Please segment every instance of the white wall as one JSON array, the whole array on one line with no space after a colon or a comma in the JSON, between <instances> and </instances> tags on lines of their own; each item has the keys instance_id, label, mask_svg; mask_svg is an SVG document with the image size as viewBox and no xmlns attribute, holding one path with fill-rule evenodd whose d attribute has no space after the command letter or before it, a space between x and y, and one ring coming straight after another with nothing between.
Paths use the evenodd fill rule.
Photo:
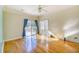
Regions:
<instances>
[{"instance_id":1,"label":"white wall","mask_svg":"<svg viewBox=\"0 0 79 59\"><path fill-rule=\"evenodd\" d=\"M69 28L68 30L64 30L64 27L67 25L69 26L69 24L66 23L69 22L71 24L71 26L74 24L72 22L69 22L72 19L73 22L76 23L76 20L78 21L79 20L79 6L74 6L74 7L63 10L54 13L52 12L50 14L48 13L48 16L47 17L48 17L48 26L49 26L49 31L50 31L55 34L57 37L62 39L64 38L64 34L65 34L65 32L68 32L68 33L72 31L69 31L70 30L74 31L74 29L76 27L76 30L79 30L79 26L77 26L77 25L79 25L79 23L78 22L76 26L73 27L73 29L72 28ZM41 19L44 19L44 17L41 17ZM68 40L72 40L72 38ZM77 34L78 36L79 34ZM68 31L69 31L69 32Z\"/></svg>"},{"instance_id":2,"label":"white wall","mask_svg":"<svg viewBox=\"0 0 79 59\"><path fill-rule=\"evenodd\" d=\"M51 19L49 21L49 28L52 32L54 32L59 38L63 38L64 36L66 36L68 40L73 41L73 42L79 42L78 38L77 40L74 40L74 38L75 36L79 36L79 26L78 26L79 25L79 6L68 9L67 10L64 10L60 12L55 14L55 15L52 15L52 17L51 16L49 16ZM67 29L64 29L66 27L66 24L67 26L71 26L70 28ZM72 32L77 31L77 34L75 35ZM69 35L71 33L72 35L69 36L66 36L68 32ZM52 20L51 20L52 19ZM52 24L51 23L52 23ZM66 34L65 33L66 33Z\"/></svg>"},{"instance_id":3,"label":"white wall","mask_svg":"<svg viewBox=\"0 0 79 59\"><path fill-rule=\"evenodd\" d=\"M27 14L23 13L20 11L12 10L14 9L5 8L4 11L4 16L3 14L4 18L4 40L8 40L16 38L18 38L22 37L23 26L23 22L25 18L27 18L31 20L35 20L36 18L36 16L34 16Z\"/></svg>"},{"instance_id":4,"label":"white wall","mask_svg":"<svg viewBox=\"0 0 79 59\"><path fill-rule=\"evenodd\" d=\"M70 40L70 41L79 43L79 17L77 17L72 19L67 23L66 24L66 25L64 29L64 36L68 39L66 40ZM77 39L74 38L77 37ZM68 27L68 25L69 25L69 26Z\"/></svg>"}]
</instances>

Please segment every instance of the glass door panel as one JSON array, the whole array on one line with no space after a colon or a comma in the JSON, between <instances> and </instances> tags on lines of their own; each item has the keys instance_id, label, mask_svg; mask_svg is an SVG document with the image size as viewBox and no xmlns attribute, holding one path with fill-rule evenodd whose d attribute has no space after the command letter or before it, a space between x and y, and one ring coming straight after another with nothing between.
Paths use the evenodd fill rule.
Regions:
<instances>
[{"instance_id":1,"label":"glass door panel","mask_svg":"<svg viewBox=\"0 0 79 59\"><path fill-rule=\"evenodd\" d=\"M26 26L25 29L25 42L26 52L32 52L32 48L31 39L31 21L28 21Z\"/></svg>"},{"instance_id":2,"label":"glass door panel","mask_svg":"<svg viewBox=\"0 0 79 59\"><path fill-rule=\"evenodd\" d=\"M33 52L33 51L36 47L36 38L37 28L34 21L29 20L27 23L26 27L25 28L26 36L25 34L26 39L25 37L26 45L26 51L29 52Z\"/></svg>"},{"instance_id":3,"label":"glass door panel","mask_svg":"<svg viewBox=\"0 0 79 59\"><path fill-rule=\"evenodd\" d=\"M44 48L47 53L48 49L48 20L42 20L44 21L40 21L40 35L41 33L40 38L41 39L40 44L43 48L44 46Z\"/></svg>"}]
</instances>

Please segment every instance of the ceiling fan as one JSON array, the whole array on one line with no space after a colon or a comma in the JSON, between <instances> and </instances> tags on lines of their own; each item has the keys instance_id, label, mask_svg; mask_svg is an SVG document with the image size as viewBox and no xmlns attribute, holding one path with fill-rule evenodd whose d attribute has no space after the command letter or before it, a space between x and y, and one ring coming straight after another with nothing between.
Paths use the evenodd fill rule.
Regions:
<instances>
[{"instance_id":1,"label":"ceiling fan","mask_svg":"<svg viewBox=\"0 0 79 59\"><path fill-rule=\"evenodd\" d=\"M38 5L38 11L39 13L44 12L49 12L44 8L48 6L42 5Z\"/></svg>"},{"instance_id":2,"label":"ceiling fan","mask_svg":"<svg viewBox=\"0 0 79 59\"><path fill-rule=\"evenodd\" d=\"M39 12L38 18L40 21L40 16L44 16L44 18L48 19L48 11L44 8L49 6L42 5L38 5L38 14Z\"/></svg>"}]
</instances>

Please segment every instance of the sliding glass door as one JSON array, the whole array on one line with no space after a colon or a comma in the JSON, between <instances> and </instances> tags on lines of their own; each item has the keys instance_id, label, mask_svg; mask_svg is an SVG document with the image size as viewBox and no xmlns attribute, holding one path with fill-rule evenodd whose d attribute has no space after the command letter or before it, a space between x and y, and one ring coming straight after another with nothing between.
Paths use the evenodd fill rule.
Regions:
<instances>
[{"instance_id":1,"label":"sliding glass door","mask_svg":"<svg viewBox=\"0 0 79 59\"><path fill-rule=\"evenodd\" d=\"M39 28L37 28L36 22L31 20L29 20L28 19L27 24L25 28L25 41L26 45L25 43L26 49L26 51L29 52L33 52L34 50L34 49L38 48L37 44L38 45L41 47L42 46L45 50L47 53L48 49L48 20L39 21L39 25L38 23L39 27L38 25ZM36 36L39 35L39 37ZM39 30L38 31L38 29L39 29ZM38 33L39 33L39 34L38 35ZM38 40L40 41L37 41Z\"/></svg>"},{"instance_id":2,"label":"sliding glass door","mask_svg":"<svg viewBox=\"0 0 79 59\"><path fill-rule=\"evenodd\" d=\"M28 20L27 24L25 28L25 35L26 47L26 51L29 52L33 52L33 49L36 48L37 41L36 40L37 29L36 25L34 21Z\"/></svg>"}]
</instances>

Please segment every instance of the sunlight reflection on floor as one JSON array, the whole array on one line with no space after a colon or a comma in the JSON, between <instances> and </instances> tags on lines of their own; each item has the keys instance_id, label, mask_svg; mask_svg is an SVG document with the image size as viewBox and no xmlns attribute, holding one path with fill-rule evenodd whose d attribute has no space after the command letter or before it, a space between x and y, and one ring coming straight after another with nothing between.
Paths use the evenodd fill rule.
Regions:
<instances>
[{"instance_id":1,"label":"sunlight reflection on floor","mask_svg":"<svg viewBox=\"0 0 79 59\"><path fill-rule=\"evenodd\" d=\"M76 49L71 46L67 44L64 45L64 46L66 50L64 51L67 52L76 52Z\"/></svg>"}]
</instances>

